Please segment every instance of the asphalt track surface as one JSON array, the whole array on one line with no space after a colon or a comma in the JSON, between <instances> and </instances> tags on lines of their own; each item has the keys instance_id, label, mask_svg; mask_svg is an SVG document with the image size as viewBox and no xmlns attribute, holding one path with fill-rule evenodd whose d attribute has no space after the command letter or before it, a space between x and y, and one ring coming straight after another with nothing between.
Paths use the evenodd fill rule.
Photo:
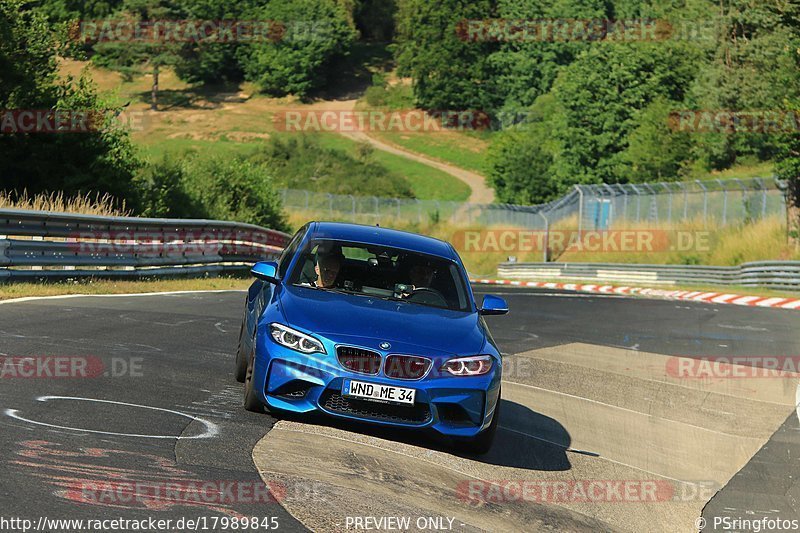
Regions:
<instances>
[{"instance_id":1,"label":"asphalt track surface","mask_svg":"<svg viewBox=\"0 0 800 533\"><path fill-rule=\"evenodd\" d=\"M708 356L800 356L800 314L793 311L494 287L477 293L502 293L512 313L489 320L493 335L507 357L500 431L491 453L479 458L453 454L445 444L425 435L385 431L318 418L277 419L241 409L241 387L231 376L244 295L240 292L44 299L0 304L0 356L7 358L75 357L90 363L92 378L8 376L0 381L0 445L6 453L0 471L0 518L53 519L205 519L206 530L226 530L213 517L276 517L280 530L357 530L357 518L410 517L412 529L432 530L435 521L416 523L419 518L444 519L439 530L548 530L692 531L701 512L708 532L738 528L712 528L715 517L797 519L799 435L796 403L797 378L685 380L665 370L689 359ZM478 501L464 494L465 483L502 481L582 484L602 481L657 482L658 498L610 502L569 497ZM265 500L264 479L280 503Z\"/></svg>"}]
</instances>

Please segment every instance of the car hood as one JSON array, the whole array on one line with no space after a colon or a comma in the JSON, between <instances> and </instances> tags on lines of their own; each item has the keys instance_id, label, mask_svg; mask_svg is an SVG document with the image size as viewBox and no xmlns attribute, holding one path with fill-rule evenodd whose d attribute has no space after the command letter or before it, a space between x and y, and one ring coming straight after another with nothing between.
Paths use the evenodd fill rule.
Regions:
<instances>
[{"instance_id":1,"label":"car hood","mask_svg":"<svg viewBox=\"0 0 800 533\"><path fill-rule=\"evenodd\" d=\"M280 293L280 306L287 325L324 336L334 342L361 345L379 350L379 344L385 341L392 344L391 352L416 353L435 355L477 355L483 350L486 338L476 312L460 312L370 297L328 292L303 287L289 286Z\"/></svg>"}]
</instances>

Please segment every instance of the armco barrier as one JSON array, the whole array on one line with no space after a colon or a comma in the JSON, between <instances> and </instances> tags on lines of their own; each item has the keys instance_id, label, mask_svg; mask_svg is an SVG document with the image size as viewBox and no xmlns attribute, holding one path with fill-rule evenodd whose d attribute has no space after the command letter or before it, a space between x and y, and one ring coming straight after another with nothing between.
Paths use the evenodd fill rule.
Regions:
<instances>
[{"instance_id":1,"label":"armco barrier","mask_svg":"<svg viewBox=\"0 0 800 533\"><path fill-rule=\"evenodd\" d=\"M736 267L724 267L680 265L605 264L601 263L504 263L498 266L498 276L503 279L517 280L578 281L588 281L600 283L621 283L659 285L731 285L749 287L760 287L784 290L800 291L800 261L767 261L747 263Z\"/></svg>"},{"instance_id":2,"label":"armco barrier","mask_svg":"<svg viewBox=\"0 0 800 533\"><path fill-rule=\"evenodd\" d=\"M171 276L214 275L226 272L246 270L254 262L275 258L290 238L285 233L253 225L221 221L98 216L11 209L0 209L0 281L27 281L86 277L130 279Z\"/></svg>"}]
</instances>

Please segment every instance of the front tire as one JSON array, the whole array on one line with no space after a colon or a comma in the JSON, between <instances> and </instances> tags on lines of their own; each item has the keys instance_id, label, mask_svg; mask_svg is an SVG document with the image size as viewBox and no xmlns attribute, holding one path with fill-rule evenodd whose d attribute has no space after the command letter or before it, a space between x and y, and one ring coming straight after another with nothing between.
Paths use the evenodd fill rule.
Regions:
<instances>
[{"instance_id":1,"label":"front tire","mask_svg":"<svg viewBox=\"0 0 800 533\"><path fill-rule=\"evenodd\" d=\"M245 326L246 314L242 322L239 338L239 342L236 355L235 364L234 376L237 382L244 383L245 381L247 369L247 357L243 352L243 339L245 331Z\"/></svg>"},{"instance_id":2,"label":"front tire","mask_svg":"<svg viewBox=\"0 0 800 533\"><path fill-rule=\"evenodd\" d=\"M499 393L492 421L489 427L481 432L471 440L458 442L457 448L462 451L474 455L483 455L489 452L492 446L496 434L499 421L500 407L501 401Z\"/></svg>"},{"instance_id":3,"label":"front tire","mask_svg":"<svg viewBox=\"0 0 800 533\"><path fill-rule=\"evenodd\" d=\"M253 377L255 357L255 337L253 343L253 349L247 363L244 384L244 393L243 406L248 411L259 413L263 413L266 411L265 407L256 394L253 387Z\"/></svg>"}]
</instances>

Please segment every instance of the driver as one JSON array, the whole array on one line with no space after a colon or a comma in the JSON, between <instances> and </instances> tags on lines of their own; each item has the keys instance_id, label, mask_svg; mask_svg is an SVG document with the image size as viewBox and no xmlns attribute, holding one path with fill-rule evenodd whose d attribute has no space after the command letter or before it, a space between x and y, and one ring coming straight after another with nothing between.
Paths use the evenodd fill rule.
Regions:
<instances>
[{"instance_id":1,"label":"driver","mask_svg":"<svg viewBox=\"0 0 800 533\"><path fill-rule=\"evenodd\" d=\"M344 261L344 257L340 248L336 247L330 248L320 246L317 251L314 257L314 279L310 279L311 276L306 277L306 281L303 281L298 285L323 288L330 288L334 286Z\"/></svg>"},{"instance_id":2,"label":"driver","mask_svg":"<svg viewBox=\"0 0 800 533\"><path fill-rule=\"evenodd\" d=\"M317 254L316 258L315 271L317 278L313 283L315 287L329 288L334 286L342 264L343 256L339 253L334 252L328 253Z\"/></svg>"},{"instance_id":3,"label":"driver","mask_svg":"<svg viewBox=\"0 0 800 533\"><path fill-rule=\"evenodd\" d=\"M417 263L412 266L409 272L410 282L413 290L430 287L436 272L434 268L429 263L423 262L425 263Z\"/></svg>"}]
</instances>

